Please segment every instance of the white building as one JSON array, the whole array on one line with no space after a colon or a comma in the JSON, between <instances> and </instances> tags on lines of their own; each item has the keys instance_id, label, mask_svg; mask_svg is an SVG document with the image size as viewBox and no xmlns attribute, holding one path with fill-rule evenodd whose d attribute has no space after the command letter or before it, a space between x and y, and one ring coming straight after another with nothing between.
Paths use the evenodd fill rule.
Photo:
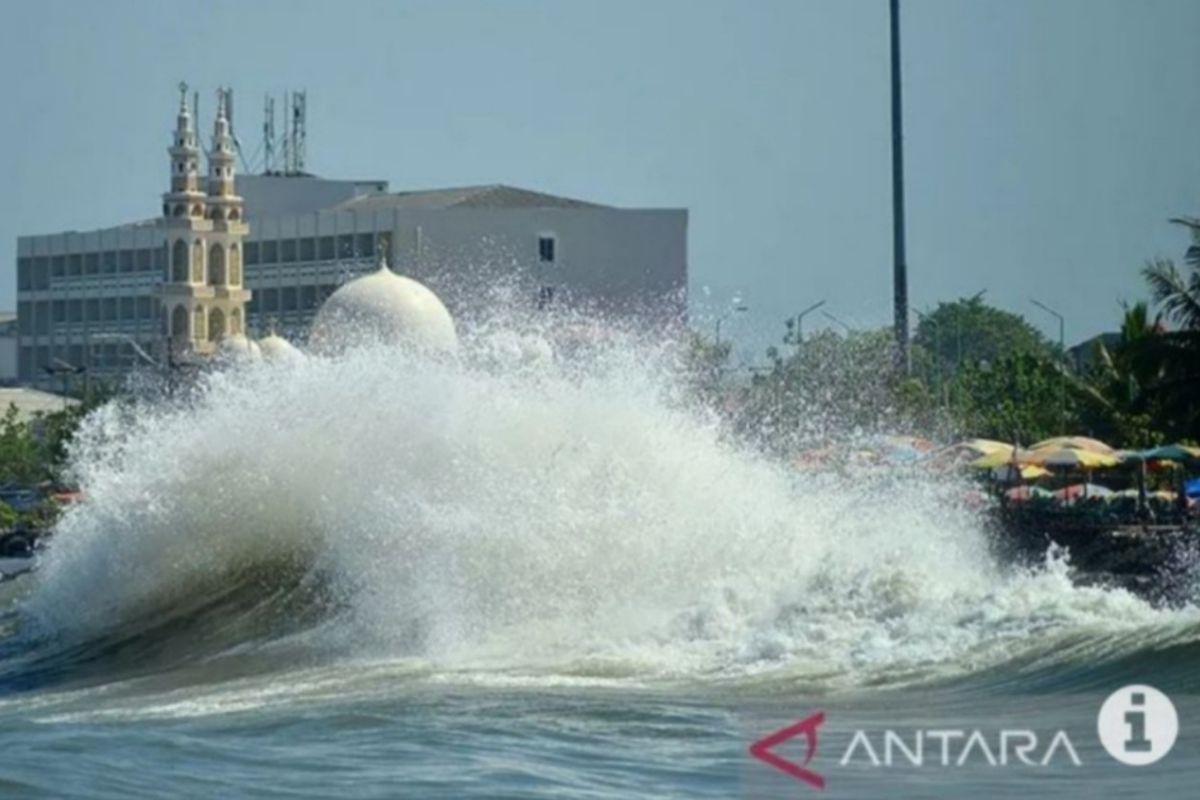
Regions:
<instances>
[{"instance_id":1,"label":"white building","mask_svg":"<svg viewBox=\"0 0 1200 800\"><path fill-rule=\"evenodd\" d=\"M389 193L387 181L328 180L308 175L254 175L237 177L235 191L232 159L220 147L221 113L215 122L206 194L199 185L199 155L186 105L182 103L170 152L171 175L161 217L100 230L19 237L17 248L18 314L17 371L20 382L59 388L71 368L88 367L98 378L116 378L140 359L132 343L158 359L171 347L205 352L231 329L230 316L244 303L244 330L261 334L274 325L296 337L304 334L319 304L343 282L374 268L381 247L397 272L414 277L435 290L458 317L482 298L483 287L510 286L510 300L535 306L570 304L670 323L686 317L687 211L682 209L622 209L500 185ZM177 240L189 241L187 263L200 271L172 274ZM188 308L188 320L170 318L177 306ZM213 325L214 302L220 306L219 327ZM212 260L218 238L223 264ZM233 275L233 259L240 261L243 275ZM221 221L211 218L216 208L223 209Z\"/></svg>"}]
</instances>

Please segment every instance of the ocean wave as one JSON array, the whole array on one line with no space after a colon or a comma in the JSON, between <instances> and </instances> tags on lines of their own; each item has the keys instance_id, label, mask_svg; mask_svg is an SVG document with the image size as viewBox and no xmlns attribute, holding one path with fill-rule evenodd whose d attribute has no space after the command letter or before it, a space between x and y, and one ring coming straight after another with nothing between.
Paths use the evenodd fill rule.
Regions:
<instances>
[{"instance_id":1,"label":"ocean wave","mask_svg":"<svg viewBox=\"0 0 1200 800\"><path fill-rule=\"evenodd\" d=\"M718 684L761 691L854 688L971 679L999 687L1014 674L1052 687L1056 675L1074 674L1169 652L1194 657L1200 617L1194 609L1158 609L1121 590L1077 586L1061 557L1031 571L995 562L978 515L959 502L962 486L915 472L846 471L835 475L803 475L726 440L714 420L686 406L669 377L670 349L625 341L574 360L505 361L493 340L474 343L461 361L430 361L381 347L281 364L237 363L211 372L193 391L105 407L89 418L72 459L87 498L65 515L26 594L10 613L15 628L1 646L0 681L17 689L79 679L96 682L171 671L201 682L309 663L372 660L421 663L420 679L534 683Z\"/></svg>"}]
</instances>

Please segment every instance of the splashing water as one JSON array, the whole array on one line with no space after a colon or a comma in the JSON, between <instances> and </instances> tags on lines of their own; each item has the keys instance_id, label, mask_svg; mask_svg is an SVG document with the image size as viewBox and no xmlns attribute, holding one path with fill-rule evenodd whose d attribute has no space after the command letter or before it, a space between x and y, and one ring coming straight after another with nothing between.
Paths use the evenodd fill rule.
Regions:
<instances>
[{"instance_id":1,"label":"splashing water","mask_svg":"<svg viewBox=\"0 0 1200 800\"><path fill-rule=\"evenodd\" d=\"M93 661L134 640L169 641L175 664L279 647L315 659L368 659L420 664L427 674L477 680L717 681L736 685L855 686L969 674L1020 656L1035 660L1059 651L1095 657L1197 636L1195 611L1156 611L1126 592L1074 587L1061 560L1036 573L1010 570L990 559L979 520L955 501L959 487L911 473L804 475L725 441L716 422L680 403L662 350L626 339L555 362L544 339L502 331L469 343L463 361L429 360L384 347L359 349L335 359L307 358L285 364L241 363L213 371L188 395L104 408L88 420L73 460L87 500L66 514L21 612L33 630L59 647L101 639L112 645Z\"/></svg>"}]
</instances>

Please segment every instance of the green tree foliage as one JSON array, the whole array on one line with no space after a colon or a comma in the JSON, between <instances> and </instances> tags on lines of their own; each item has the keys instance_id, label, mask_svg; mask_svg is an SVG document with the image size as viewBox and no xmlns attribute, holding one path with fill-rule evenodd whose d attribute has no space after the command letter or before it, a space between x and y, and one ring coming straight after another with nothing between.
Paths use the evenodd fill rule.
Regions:
<instances>
[{"instance_id":1,"label":"green tree foliage","mask_svg":"<svg viewBox=\"0 0 1200 800\"><path fill-rule=\"evenodd\" d=\"M0 420L0 483L13 483L25 486L35 486L46 481L57 482L67 456L67 448L87 410L80 404L55 412L35 415L32 419L21 420L15 405L10 405Z\"/></svg>"},{"instance_id":2,"label":"green tree foliage","mask_svg":"<svg viewBox=\"0 0 1200 800\"><path fill-rule=\"evenodd\" d=\"M923 355L927 357L922 375L928 383L937 383L940 375L948 378L962 366L996 361L1006 356L1023 353L1042 356L1052 353L1053 349L1040 332L1021 316L983 303L982 292L969 298L940 303L933 311L920 317L913 340L921 352L915 356L915 363L919 363Z\"/></svg>"},{"instance_id":3,"label":"green tree foliage","mask_svg":"<svg viewBox=\"0 0 1200 800\"><path fill-rule=\"evenodd\" d=\"M889 329L854 331L844 336L826 329L800 342L793 326L789 324L782 349L773 347L768 350L769 370L755 377L740 398L737 425L740 432L772 450L787 452L804 443L861 432L908 428L906 415L924 413L928 395L920 385L907 386L901 397L897 392L902 377L895 374L893 340Z\"/></svg>"},{"instance_id":4,"label":"green tree foliage","mask_svg":"<svg viewBox=\"0 0 1200 800\"><path fill-rule=\"evenodd\" d=\"M955 426L961 436L974 436L1027 443L1078 430L1079 420L1075 393L1069 391L1066 396L1065 416L1060 408L1063 367L1052 358L1032 352L1017 352L994 359L964 365L955 377L953 386Z\"/></svg>"}]
</instances>

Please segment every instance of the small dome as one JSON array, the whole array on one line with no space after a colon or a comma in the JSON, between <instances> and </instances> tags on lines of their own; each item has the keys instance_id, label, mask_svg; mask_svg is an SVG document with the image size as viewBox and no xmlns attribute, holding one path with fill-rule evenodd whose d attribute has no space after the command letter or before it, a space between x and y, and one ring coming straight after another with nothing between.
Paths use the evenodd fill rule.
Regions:
<instances>
[{"instance_id":1,"label":"small dome","mask_svg":"<svg viewBox=\"0 0 1200 800\"><path fill-rule=\"evenodd\" d=\"M399 345L429 352L450 353L457 351L458 342L453 319L439 298L427 287L415 280L394 274L381 257L379 270L349 282L333 293L320 308L313 324L310 341L318 351L335 352L354 346L380 342Z\"/></svg>"},{"instance_id":2,"label":"small dome","mask_svg":"<svg viewBox=\"0 0 1200 800\"><path fill-rule=\"evenodd\" d=\"M303 358L301 352L284 338L273 333L257 341L257 345L265 361L292 362Z\"/></svg>"},{"instance_id":3,"label":"small dome","mask_svg":"<svg viewBox=\"0 0 1200 800\"><path fill-rule=\"evenodd\" d=\"M226 356L240 358L258 359L261 355L257 344L241 334L231 334L221 338L218 348L220 354Z\"/></svg>"}]
</instances>

